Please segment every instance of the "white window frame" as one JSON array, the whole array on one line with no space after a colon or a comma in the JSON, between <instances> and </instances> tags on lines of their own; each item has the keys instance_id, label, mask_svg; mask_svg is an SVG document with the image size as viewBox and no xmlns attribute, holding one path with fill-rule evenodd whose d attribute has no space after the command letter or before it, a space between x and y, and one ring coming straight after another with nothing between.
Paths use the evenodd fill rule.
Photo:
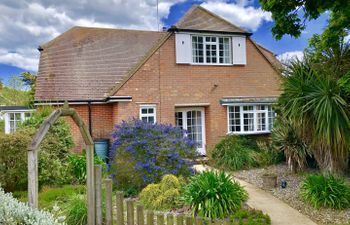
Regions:
<instances>
[{"instance_id":1,"label":"white window frame","mask_svg":"<svg viewBox=\"0 0 350 225\"><path fill-rule=\"evenodd\" d=\"M139 119L142 120L143 116L144 117L150 118L148 117L154 117L154 123L153 121L154 125L157 121L156 110L156 105L152 104L153 105L140 105L139 115ZM147 114L142 113L142 109L151 109L151 108L153 109L153 113L145 113ZM148 118L147 121L148 123Z\"/></svg>"},{"instance_id":2,"label":"white window frame","mask_svg":"<svg viewBox=\"0 0 350 225\"><path fill-rule=\"evenodd\" d=\"M33 110L19 111L21 110L14 110L12 111L4 111L5 129L5 133L8 134L12 133L16 131L18 125L18 121L23 122L30 117L26 117L25 114L29 113L32 114L33 112ZM13 121L14 120L10 120L10 114L20 114L20 120L16 121L15 127L14 128L12 132L11 130L11 121Z\"/></svg>"},{"instance_id":3,"label":"white window frame","mask_svg":"<svg viewBox=\"0 0 350 225\"><path fill-rule=\"evenodd\" d=\"M197 34L192 34L194 35L190 35L191 47L191 64L194 65L209 65L232 66L233 64L232 60L233 56L232 51L233 51L232 46L232 37L230 36L221 35ZM193 48L192 37L202 37L203 39L203 63L198 62L194 62ZM219 38L228 38L229 40L229 62L231 63L219 63L220 58L219 53ZM215 63L210 63L206 62L206 43L211 44L216 43L216 56L217 62ZM216 42L210 42L212 41L206 42L206 37L216 37Z\"/></svg>"},{"instance_id":4,"label":"white window frame","mask_svg":"<svg viewBox=\"0 0 350 225\"><path fill-rule=\"evenodd\" d=\"M250 103L246 104L227 104L227 126L228 134L266 134L271 133L271 129L273 128L273 121L275 117L275 113L272 109L272 104L257 104ZM233 106L238 106L240 109L239 114L240 112L240 131L231 131L230 116L230 107L235 107ZM243 111L243 106L253 106L253 110L251 111L253 114L253 131L244 131L244 112L249 112L247 111ZM265 113L265 130L258 130L258 113ZM258 111L257 106L265 106L265 110L259 110ZM271 120L271 128L270 125L270 118ZM270 107L271 111L269 109Z\"/></svg>"}]
</instances>

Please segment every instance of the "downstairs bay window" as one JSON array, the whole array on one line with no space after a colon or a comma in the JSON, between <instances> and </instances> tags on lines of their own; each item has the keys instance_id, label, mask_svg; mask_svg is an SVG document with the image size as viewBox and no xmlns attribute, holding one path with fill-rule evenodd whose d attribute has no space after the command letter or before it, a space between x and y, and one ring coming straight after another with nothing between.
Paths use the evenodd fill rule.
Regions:
<instances>
[{"instance_id":1,"label":"downstairs bay window","mask_svg":"<svg viewBox=\"0 0 350 225\"><path fill-rule=\"evenodd\" d=\"M263 133L267 133L271 132L275 115L271 105L250 105L227 105L228 123L228 133L239 134L248 134Z\"/></svg>"}]
</instances>

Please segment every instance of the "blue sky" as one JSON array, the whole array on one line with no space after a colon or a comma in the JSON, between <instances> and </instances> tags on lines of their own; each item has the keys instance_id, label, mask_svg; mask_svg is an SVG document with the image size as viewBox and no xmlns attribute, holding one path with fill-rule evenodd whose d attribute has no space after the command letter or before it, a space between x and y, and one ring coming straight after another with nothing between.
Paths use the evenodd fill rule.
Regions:
<instances>
[{"instance_id":1,"label":"blue sky","mask_svg":"<svg viewBox=\"0 0 350 225\"><path fill-rule=\"evenodd\" d=\"M22 0L10 1L5 0L0 2L0 78L6 83L11 75L17 75L24 71L37 72L39 54L37 48L39 44L47 42L71 27L76 25L83 26L142 29L157 29L156 0L137 0L119 1L107 0L101 1L87 0L83 3L67 0L56 1L52 0ZM198 4L253 33L252 38L281 57L288 57L301 54L302 50L307 46L308 40L314 33L321 33L327 23L327 14L322 15L319 19L309 22L306 29L298 39L286 36L281 40L277 41L272 38L271 29L273 22L269 13L263 12L257 0L159 0L159 13L161 20L161 26L169 27L177 22L193 4Z\"/></svg>"}]
</instances>

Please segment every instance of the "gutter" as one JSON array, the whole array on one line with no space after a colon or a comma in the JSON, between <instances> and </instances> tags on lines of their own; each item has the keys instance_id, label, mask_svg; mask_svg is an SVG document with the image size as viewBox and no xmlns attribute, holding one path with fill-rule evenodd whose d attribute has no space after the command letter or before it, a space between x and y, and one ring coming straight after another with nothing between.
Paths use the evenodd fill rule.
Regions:
<instances>
[{"instance_id":1,"label":"gutter","mask_svg":"<svg viewBox=\"0 0 350 225\"><path fill-rule=\"evenodd\" d=\"M130 102L132 101L132 97L130 96L110 96L104 99L94 99L88 100L84 99L80 99L60 100L56 100L38 101L39 100L34 101L34 105L36 106L49 105L63 105L66 101L70 104L80 105L91 104L105 104L119 102Z\"/></svg>"}]
</instances>

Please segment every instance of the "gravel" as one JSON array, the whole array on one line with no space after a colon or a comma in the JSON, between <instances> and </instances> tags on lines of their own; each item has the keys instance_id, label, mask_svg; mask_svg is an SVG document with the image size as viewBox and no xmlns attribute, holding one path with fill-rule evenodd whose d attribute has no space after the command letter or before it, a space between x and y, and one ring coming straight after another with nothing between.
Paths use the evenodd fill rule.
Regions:
<instances>
[{"instance_id":1,"label":"gravel","mask_svg":"<svg viewBox=\"0 0 350 225\"><path fill-rule=\"evenodd\" d=\"M316 209L309 205L303 202L299 196L298 191L300 182L304 175L294 174L290 173L284 163L279 165L275 165L265 168L252 169L233 172L233 175L238 178L244 180L261 188L264 189L261 177L263 174L270 173L275 173L278 177L278 184L277 188L267 190L276 197L282 200L300 212L306 215L315 222L319 224L347 224L350 219L350 209L342 210L335 210L327 208ZM284 189L281 188L281 181L283 180L287 181L287 187ZM308 171L311 173L314 171Z\"/></svg>"}]
</instances>

